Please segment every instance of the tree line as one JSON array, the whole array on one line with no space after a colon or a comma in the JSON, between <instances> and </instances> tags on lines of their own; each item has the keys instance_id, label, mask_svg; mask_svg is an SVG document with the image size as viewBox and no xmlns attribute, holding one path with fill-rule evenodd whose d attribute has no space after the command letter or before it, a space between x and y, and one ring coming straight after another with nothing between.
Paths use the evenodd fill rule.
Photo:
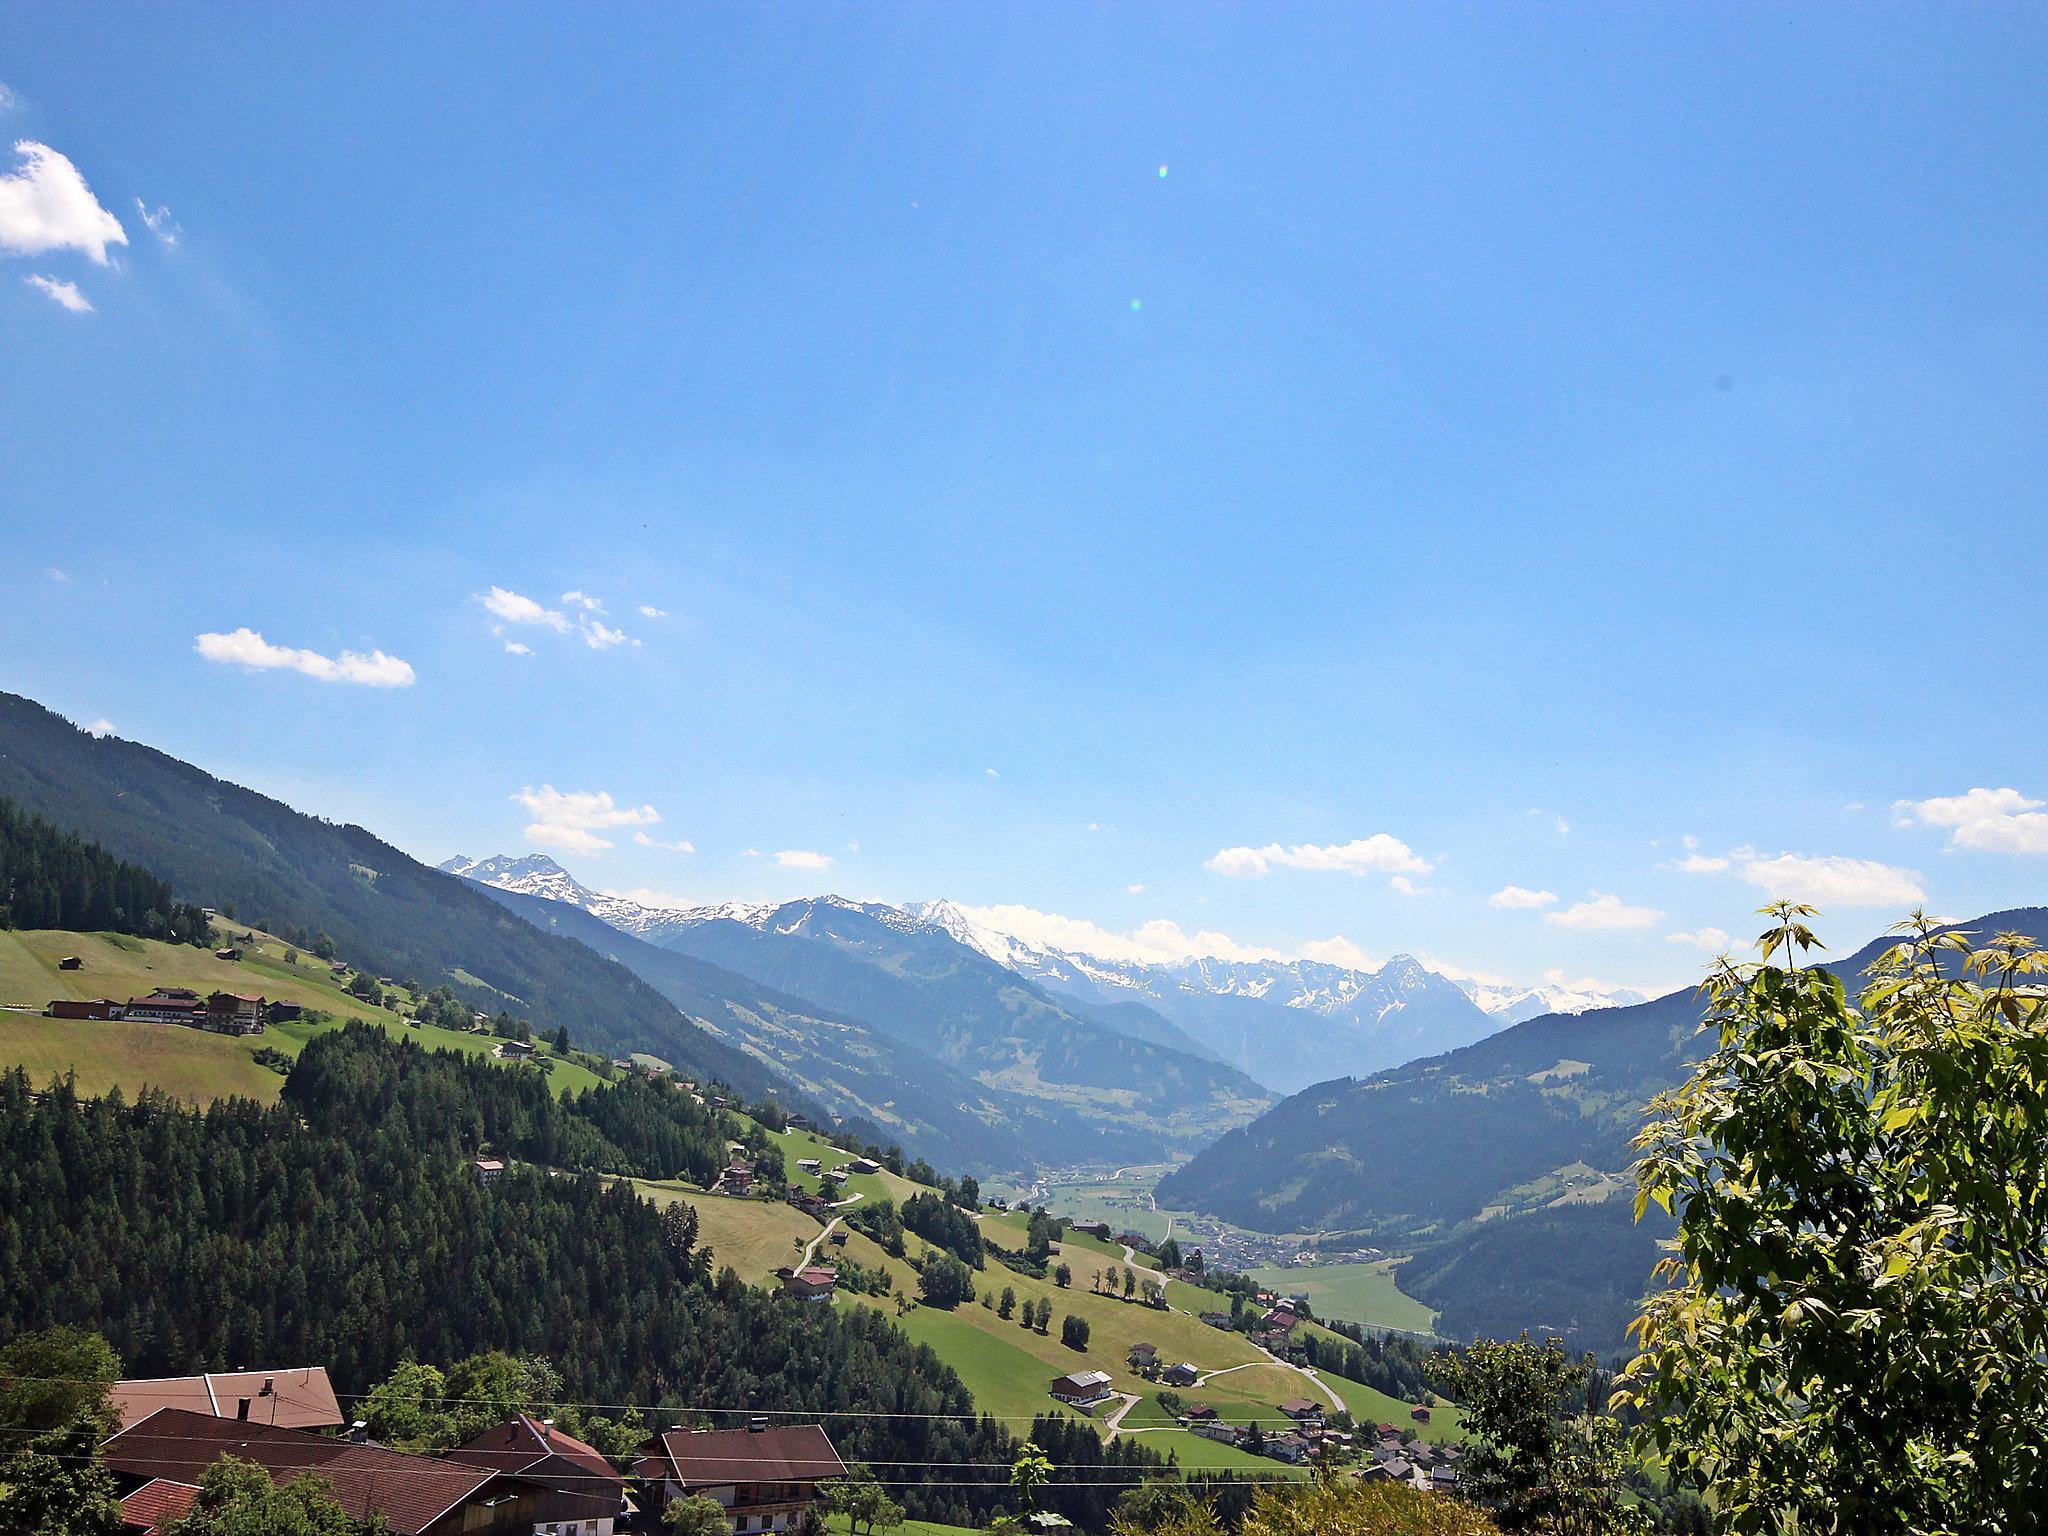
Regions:
<instances>
[{"instance_id":1,"label":"tree line","mask_svg":"<svg viewBox=\"0 0 2048 1536\"><path fill-rule=\"evenodd\" d=\"M0 796L0 929L53 929L84 932L112 932L182 943L208 943L212 928L202 907L176 900L170 885L142 867L117 859L101 847L22 809L12 800Z\"/></svg>"}]
</instances>

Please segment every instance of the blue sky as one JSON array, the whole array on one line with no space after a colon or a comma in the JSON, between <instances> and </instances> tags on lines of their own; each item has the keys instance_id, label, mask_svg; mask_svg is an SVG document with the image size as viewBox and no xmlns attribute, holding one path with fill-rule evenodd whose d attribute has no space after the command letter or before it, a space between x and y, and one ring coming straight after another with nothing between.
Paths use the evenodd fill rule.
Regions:
<instances>
[{"instance_id":1,"label":"blue sky","mask_svg":"<svg viewBox=\"0 0 2048 1536\"><path fill-rule=\"evenodd\" d=\"M0 3L0 387L0 684L436 858L547 845L591 884L695 900L816 893L1009 905L1174 947L1380 957L1405 949L1489 975L1678 983L1773 890L1817 894L1845 948L1913 902L1959 916L2048 897L2048 775L2037 607L2048 399L2047 23L2026 9L1719 7L552 7L473 16L454 8L161 9Z\"/></svg>"}]
</instances>

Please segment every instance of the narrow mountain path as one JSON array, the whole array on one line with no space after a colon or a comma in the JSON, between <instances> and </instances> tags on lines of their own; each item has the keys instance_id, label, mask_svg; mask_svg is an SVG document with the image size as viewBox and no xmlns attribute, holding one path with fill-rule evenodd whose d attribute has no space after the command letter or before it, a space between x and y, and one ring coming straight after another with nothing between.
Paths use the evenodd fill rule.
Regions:
<instances>
[{"instance_id":1,"label":"narrow mountain path","mask_svg":"<svg viewBox=\"0 0 2048 1536\"><path fill-rule=\"evenodd\" d=\"M865 1198L864 1194L857 1192L844 1199L829 1203L829 1208L836 1209L844 1209L859 1204Z\"/></svg>"},{"instance_id":2,"label":"narrow mountain path","mask_svg":"<svg viewBox=\"0 0 2048 1536\"><path fill-rule=\"evenodd\" d=\"M841 1224L841 1218L834 1216L808 1244L795 1268L800 1271L810 1266L817 1250Z\"/></svg>"},{"instance_id":3,"label":"narrow mountain path","mask_svg":"<svg viewBox=\"0 0 2048 1536\"><path fill-rule=\"evenodd\" d=\"M1120 1406L1110 1415L1102 1421L1107 1432L1104 1437L1105 1442L1115 1440L1121 1432L1121 1424L1125 1415L1139 1403L1140 1399L1137 1395L1119 1392L1111 1394L1120 1400ZM1134 1429L1129 1433L1136 1433L1141 1431Z\"/></svg>"}]
</instances>

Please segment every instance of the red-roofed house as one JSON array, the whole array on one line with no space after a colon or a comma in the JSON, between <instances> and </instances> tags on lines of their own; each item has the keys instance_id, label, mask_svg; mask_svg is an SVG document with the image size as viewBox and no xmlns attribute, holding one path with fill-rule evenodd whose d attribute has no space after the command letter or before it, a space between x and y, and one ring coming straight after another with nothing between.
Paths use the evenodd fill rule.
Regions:
<instances>
[{"instance_id":1,"label":"red-roofed house","mask_svg":"<svg viewBox=\"0 0 2048 1536\"><path fill-rule=\"evenodd\" d=\"M188 1512L199 1490L196 1485L155 1478L143 1485L120 1500L123 1536L157 1536L161 1529Z\"/></svg>"},{"instance_id":2,"label":"red-roofed house","mask_svg":"<svg viewBox=\"0 0 2048 1536\"><path fill-rule=\"evenodd\" d=\"M554 1489L561 1497L558 1508L547 1517L546 1528L556 1536L612 1536L623 1503L624 1479L596 1449L547 1423L522 1414L485 1432L461 1448L447 1452L444 1459L490 1468Z\"/></svg>"},{"instance_id":3,"label":"red-roofed house","mask_svg":"<svg viewBox=\"0 0 2048 1536\"><path fill-rule=\"evenodd\" d=\"M280 1485L308 1472L326 1480L345 1511L357 1521L379 1514L397 1536L526 1536L552 1519L564 1496L554 1489L489 1467L401 1453L373 1445L167 1407L122 1430L102 1445L103 1460L129 1496L157 1482L199 1485L209 1467L226 1455L257 1464Z\"/></svg>"},{"instance_id":4,"label":"red-roofed house","mask_svg":"<svg viewBox=\"0 0 2048 1536\"><path fill-rule=\"evenodd\" d=\"M334 1391L324 1366L217 1373L186 1377L126 1380L114 1383L110 1396L124 1430L159 1409L170 1408L283 1428L313 1429L338 1427L344 1423Z\"/></svg>"},{"instance_id":5,"label":"red-roofed house","mask_svg":"<svg viewBox=\"0 0 2048 1536\"><path fill-rule=\"evenodd\" d=\"M821 1427L814 1425L771 1427L757 1425L745 1430L672 1430L647 1441L634 1470L648 1490L647 1506L658 1515L671 1501L694 1495L708 1496L725 1508L736 1536L789 1530L807 1508L823 1508L818 1483L845 1475L846 1468Z\"/></svg>"},{"instance_id":6,"label":"red-roofed house","mask_svg":"<svg viewBox=\"0 0 2048 1536\"><path fill-rule=\"evenodd\" d=\"M777 1270L783 1293L803 1300L829 1301L834 1294L838 1272L833 1268L813 1265L799 1270L787 1265Z\"/></svg>"}]
</instances>

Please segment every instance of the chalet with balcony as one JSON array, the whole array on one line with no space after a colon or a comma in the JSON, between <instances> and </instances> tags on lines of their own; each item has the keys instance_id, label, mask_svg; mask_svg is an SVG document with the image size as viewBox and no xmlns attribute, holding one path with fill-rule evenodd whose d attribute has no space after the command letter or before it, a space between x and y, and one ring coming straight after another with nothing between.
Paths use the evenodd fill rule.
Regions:
<instances>
[{"instance_id":1,"label":"chalet with balcony","mask_svg":"<svg viewBox=\"0 0 2048 1536\"><path fill-rule=\"evenodd\" d=\"M824 1496L819 1485L844 1475L846 1468L822 1428L813 1424L773 1427L759 1422L742 1430L671 1430L644 1443L633 1471L644 1490L643 1504L655 1511L665 1510L669 1502L701 1494L723 1507L735 1536L791 1530L809 1508L822 1512Z\"/></svg>"}]
</instances>

